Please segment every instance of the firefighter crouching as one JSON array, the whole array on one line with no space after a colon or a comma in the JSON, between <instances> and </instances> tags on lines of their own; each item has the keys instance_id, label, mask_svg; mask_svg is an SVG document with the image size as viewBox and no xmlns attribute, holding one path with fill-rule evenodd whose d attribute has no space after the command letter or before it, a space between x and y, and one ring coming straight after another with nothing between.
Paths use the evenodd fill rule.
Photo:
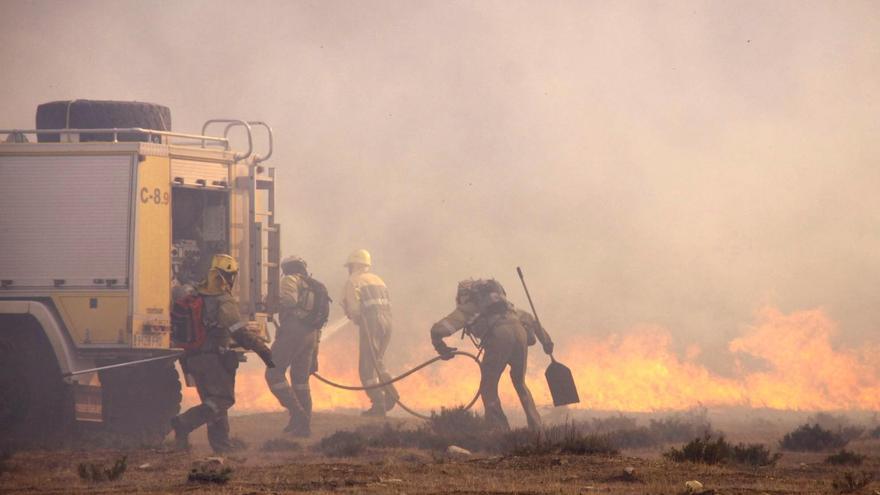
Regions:
<instances>
[{"instance_id":1,"label":"firefighter crouching","mask_svg":"<svg viewBox=\"0 0 880 495\"><path fill-rule=\"evenodd\" d=\"M229 349L232 341L246 349L255 351L268 367L273 367L271 352L264 342L248 330L248 323L240 318L238 304L231 292L238 272L238 262L228 254L215 254L206 280L197 287L197 294L187 298L200 307L201 320L204 324L204 336L197 336L190 347L184 346L187 350L181 361L185 371L194 381L202 403L173 418L171 422L175 433L176 447L188 449L188 434L203 424L207 424L207 436L212 449L219 454L233 449L229 436L228 410L235 402L235 375L239 364L238 353Z\"/></svg>"},{"instance_id":2,"label":"firefighter crouching","mask_svg":"<svg viewBox=\"0 0 880 495\"><path fill-rule=\"evenodd\" d=\"M466 280L459 283L456 298L456 309L431 327L432 342L439 355L450 359L456 349L448 346L442 339L462 329L477 340L484 353L481 365L480 392L487 421L496 428L509 430L509 423L502 409L498 393L499 380L506 367L510 365L510 377L526 416L528 427L533 430L541 429L541 419L525 380L527 364L528 346L539 340L547 354L553 354L553 343L546 331L539 326L530 313L516 309L506 298L506 294L499 282L491 280Z\"/></svg>"},{"instance_id":3,"label":"firefighter crouching","mask_svg":"<svg viewBox=\"0 0 880 495\"><path fill-rule=\"evenodd\" d=\"M310 425L312 406L309 382L310 375L317 370L317 358L320 330L327 321L330 300L325 286L309 275L305 261L295 255L282 260L281 267L284 274L281 280L280 321L271 350L276 367L267 369L265 376L269 388L283 407L289 411L290 420L284 431L300 437L307 437L311 434ZM284 374L289 367L290 383Z\"/></svg>"},{"instance_id":4,"label":"firefighter crouching","mask_svg":"<svg viewBox=\"0 0 880 495\"><path fill-rule=\"evenodd\" d=\"M392 379L385 369L383 358L390 341L392 328L392 320L389 291L383 280L371 271L371 257L369 252L360 248L352 253L345 264L349 272L349 278L345 285L341 303L346 316L359 326L359 372L361 383L365 386L375 385ZM366 416L385 416L386 412L394 407L399 397L393 384L383 387L370 389L366 392L372 404L371 408L361 413Z\"/></svg>"}]
</instances>

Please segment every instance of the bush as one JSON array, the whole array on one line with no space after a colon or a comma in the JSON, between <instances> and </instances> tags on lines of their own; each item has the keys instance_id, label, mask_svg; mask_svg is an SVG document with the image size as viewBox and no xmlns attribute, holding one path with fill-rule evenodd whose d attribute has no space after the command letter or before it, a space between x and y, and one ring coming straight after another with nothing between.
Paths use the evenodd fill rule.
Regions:
<instances>
[{"instance_id":1,"label":"bush","mask_svg":"<svg viewBox=\"0 0 880 495\"><path fill-rule=\"evenodd\" d=\"M102 464L89 463L78 463L78 473L80 478L86 481L93 482L113 481L119 479L123 475L127 468L127 457L125 456L116 460L112 467L106 468Z\"/></svg>"},{"instance_id":2,"label":"bush","mask_svg":"<svg viewBox=\"0 0 880 495\"><path fill-rule=\"evenodd\" d=\"M847 471L833 481L832 484L833 488L840 493L854 493L859 491L863 488L870 484L873 478L872 474L867 472L857 473Z\"/></svg>"},{"instance_id":3,"label":"bush","mask_svg":"<svg viewBox=\"0 0 880 495\"><path fill-rule=\"evenodd\" d=\"M572 422L561 425L554 426L535 432L524 429L514 430L502 436L499 443L501 453L512 455L567 454L576 455L594 455L599 454L614 455L618 453L606 436L581 432Z\"/></svg>"},{"instance_id":4,"label":"bush","mask_svg":"<svg viewBox=\"0 0 880 495\"><path fill-rule=\"evenodd\" d=\"M732 457L733 448L721 435L713 440L709 434L692 440L680 449L672 448L662 455L666 458L676 462L688 462L710 464L716 464L724 462Z\"/></svg>"},{"instance_id":5,"label":"bush","mask_svg":"<svg viewBox=\"0 0 880 495\"><path fill-rule=\"evenodd\" d=\"M820 412L808 418L807 424L813 424L818 425L824 429L836 432L840 437L847 441L852 441L862 436L865 432L865 428L861 426L851 424L849 418L843 415L835 415L823 412Z\"/></svg>"},{"instance_id":6,"label":"bush","mask_svg":"<svg viewBox=\"0 0 880 495\"><path fill-rule=\"evenodd\" d=\"M862 464L866 456L842 449L838 453L830 455L825 459L825 463L835 465L846 465L857 466Z\"/></svg>"},{"instance_id":7,"label":"bush","mask_svg":"<svg viewBox=\"0 0 880 495\"><path fill-rule=\"evenodd\" d=\"M763 444L745 444L741 443L734 446L725 440L722 434L713 440L712 435L705 435L692 440L680 449L672 448L662 455L675 462L688 462L706 464L738 463L755 467L773 465L783 456L778 453L771 455L770 451Z\"/></svg>"},{"instance_id":8,"label":"bush","mask_svg":"<svg viewBox=\"0 0 880 495\"><path fill-rule=\"evenodd\" d=\"M771 455L770 450L762 444L743 444L741 443L733 447L733 455L732 460L737 463L755 467L772 466L782 457L782 453L775 453Z\"/></svg>"},{"instance_id":9,"label":"bush","mask_svg":"<svg viewBox=\"0 0 880 495\"><path fill-rule=\"evenodd\" d=\"M700 408L681 414L676 414L660 419L650 419L648 426L638 426L635 419L620 415L603 419L594 419L585 425L588 431L607 435L610 442L618 448L640 448L687 441L694 438L713 434L706 408Z\"/></svg>"},{"instance_id":10,"label":"bush","mask_svg":"<svg viewBox=\"0 0 880 495\"><path fill-rule=\"evenodd\" d=\"M353 457L365 452L367 445L367 440L362 433L349 431L337 431L321 440L317 446L317 450L330 457Z\"/></svg>"},{"instance_id":11,"label":"bush","mask_svg":"<svg viewBox=\"0 0 880 495\"><path fill-rule=\"evenodd\" d=\"M814 452L826 450L843 448L849 442L839 434L823 428L817 424L804 424L793 431L786 434L780 442L780 447L785 450L805 452L809 451Z\"/></svg>"},{"instance_id":12,"label":"bush","mask_svg":"<svg viewBox=\"0 0 880 495\"><path fill-rule=\"evenodd\" d=\"M231 479L232 469L228 467L223 468L219 470L204 466L191 470L188 476L187 480L192 483L206 483L225 484Z\"/></svg>"},{"instance_id":13,"label":"bush","mask_svg":"<svg viewBox=\"0 0 880 495\"><path fill-rule=\"evenodd\" d=\"M877 427L870 431L869 436L872 438L876 439L880 439L880 426L877 426Z\"/></svg>"}]
</instances>

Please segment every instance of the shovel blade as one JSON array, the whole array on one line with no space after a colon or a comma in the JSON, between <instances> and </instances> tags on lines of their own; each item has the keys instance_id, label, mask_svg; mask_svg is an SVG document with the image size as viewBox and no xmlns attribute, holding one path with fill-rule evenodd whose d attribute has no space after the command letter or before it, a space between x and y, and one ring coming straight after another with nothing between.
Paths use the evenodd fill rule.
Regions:
<instances>
[{"instance_id":1,"label":"shovel blade","mask_svg":"<svg viewBox=\"0 0 880 495\"><path fill-rule=\"evenodd\" d=\"M552 397L554 406L561 406L571 404L579 403L580 401L576 386L570 369L557 361L552 361L545 371L545 375Z\"/></svg>"}]
</instances>

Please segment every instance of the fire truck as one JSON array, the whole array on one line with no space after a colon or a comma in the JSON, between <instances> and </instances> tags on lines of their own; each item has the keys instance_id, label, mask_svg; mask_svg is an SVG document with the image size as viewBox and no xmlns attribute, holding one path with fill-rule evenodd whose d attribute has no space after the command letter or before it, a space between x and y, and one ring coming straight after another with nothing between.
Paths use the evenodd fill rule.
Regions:
<instances>
[{"instance_id":1,"label":"fire truck","mask_svg":"<svg viewBox=\"0 0 880 495\"><path fill-rule=\"evenodd\" d=\"M267 326L278 300L280 227L275 221L275 168L267 165L273 149L272 128L264 122L233 119L208 119L197 135L172 131L170 109L160 105L137 102L74 100L45 103L37 107L35 129L0 129L0 369L0 441L52 439L71 431L96 428L152 442L160 441L170 429L169 419L180 411L181 387L174 359L170 312L173 288L198 282L205 276L213 253L229 253L239 261L241 270L235 288L242 316L268 340Z\"/></svg>"}]
</instances>

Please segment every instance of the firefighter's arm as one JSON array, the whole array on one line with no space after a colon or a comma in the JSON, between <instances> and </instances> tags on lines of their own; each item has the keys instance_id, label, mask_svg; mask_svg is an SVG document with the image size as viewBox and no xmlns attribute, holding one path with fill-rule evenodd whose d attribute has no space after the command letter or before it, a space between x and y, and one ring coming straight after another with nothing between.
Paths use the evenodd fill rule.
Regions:
<instances>
[{"instance_id":1,"label":"firefighter's arm","mask_svg":"<svg viewBox=\"0 0 880 495\"><path fill-rule=\"evenodd\" d=\"M526 311L521 312L525 324L529 325L534 333L536 338L542 345L544 352L549 355L552 355L554 348L554 344L550 336L544 328L539 323L532 314Z\"/></svg>"},{"instance_id":2,"label":"firefighter's arm","mask_svg":"<svg viewBox=\"0 0 880 495\"><path fill-rule=\"evenodd\" d=\"M218 310L218 324L222 327L227 329L231 337L237 344L246 349L252 350L263 360L267 367L276 367L272 361L271 351L265 343L253 332L249 328L248 322L241 320L238 311L238 307L234 300L231 298L222 302Z\"/></svg>"},{"instance_id":3,"label":"firefighter's arm","mask_svg":"<svg viewBox=\"0 0 880 495\"><path fill-rule=\"evenodd\" d=\"M469 319L461 309L457 308L454 311L433 325L430 331L433 346L440 356L446 359L451 359L457 349L449 346L443 341L443 338L450 336L465 326Z\"/></svg>"},{"instance_id":4,"label":"firefighter's arm","mask_svg":"<svg viewBox=\"0 0 880 495\"><path fill-rule=\"evenodd\" d=\"M360 307L358 295L355 285L351 280L348 280L345 285L341 302L345 315L351 320L356 322L360 315Z\"/></svg>"}]
</instances>

